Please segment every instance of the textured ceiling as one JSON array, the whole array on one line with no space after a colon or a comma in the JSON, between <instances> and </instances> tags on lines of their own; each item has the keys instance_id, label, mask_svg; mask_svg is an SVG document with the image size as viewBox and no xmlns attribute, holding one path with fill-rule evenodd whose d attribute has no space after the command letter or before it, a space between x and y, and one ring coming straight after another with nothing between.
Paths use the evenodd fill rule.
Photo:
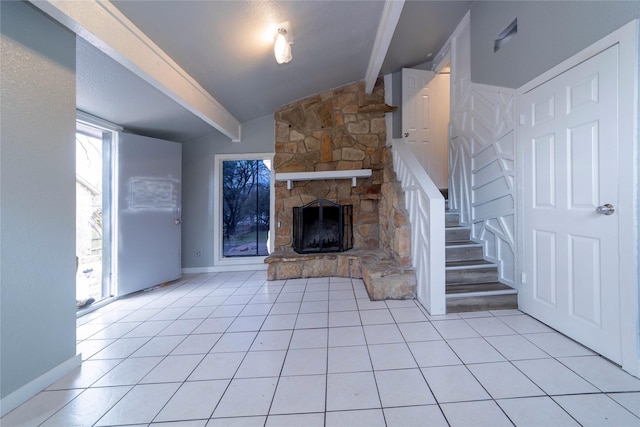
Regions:
<instances>
[{"instance_id":1,"label":"textured ceiling","mask_svg":"<svg viewBox=\"0 0 640 427\"><path fill-rule=\"evenodd\" d=\"M383 0L336 1L314 0L276 1L239 0L231 1L146 1L127 0L112 2L123 13L242 123L272 113L281 106L302 98L364 79L384 5ZM78 108L141 133L183 141L215 130L111 59L81 41L78 47ZM436 54L470 6L471 1L406 1L382 68L381 75L430 61L429 53ZM293 39L293 60L288 64L277 65L273 55L273 38L277 24L289 20Z\"/></svg>"},{"instance_id":2,"label":"textured ceiling","mask_svg":"<svg viewBox=\"0 0 640 427\"><path fill-rule=\"evenodd\" d=\"M362 79L365 74L384 4L379 1L194 1L163 1L150 3L145 1L113 1L115 5L148 36L242 122L268 114L279 106L321 91ZM273 43L276 24L289 20L294 39L292 63L277 65L273 54Z\"/></svg>"}]
</instances>

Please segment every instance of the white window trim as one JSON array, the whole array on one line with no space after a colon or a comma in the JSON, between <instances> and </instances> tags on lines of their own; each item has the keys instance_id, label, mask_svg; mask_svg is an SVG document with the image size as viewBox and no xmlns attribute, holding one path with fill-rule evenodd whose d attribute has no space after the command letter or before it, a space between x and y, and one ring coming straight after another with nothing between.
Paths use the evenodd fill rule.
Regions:
<instances>
[{"instance_id":1,"label":"white window trim","mask_svg":"<svg viewBox=\"0 0 640 427\"><path fill-rule=\"evenodd\" d=\"M104 131L121 132L123 131L123 127L110 122L87 113L77 109L76 114L76 121L81 124L99 129Z\"/></svg>"},{"instance_id":2,"label":"white window trim","mask_svg":"<svg viewBox=\"0 0 640 427\"><path fill-rule=\"evenodd\" d=\"M250 153L248 154L219 154L214 156L214 173L213 210L214 216L213 220L214 234L214 267L234 267L235 270L242 269L253 270L260 267L266 269L267 267L264 261L266 257L262 256L250 257L224 257L223 252L223 233L222 210L223 206L222 199L222 162L230 160L271 160L270 187L270 220L269 251L273 252L275 231L275 219L274 215L275 209L275 175L273 165L274 153Z\"/></svg>"}]
</instances>

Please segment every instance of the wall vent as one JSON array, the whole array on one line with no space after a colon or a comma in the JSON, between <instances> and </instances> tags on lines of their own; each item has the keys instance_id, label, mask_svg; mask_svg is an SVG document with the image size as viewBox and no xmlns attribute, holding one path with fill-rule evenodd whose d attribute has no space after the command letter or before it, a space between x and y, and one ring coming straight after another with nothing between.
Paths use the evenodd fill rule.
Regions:
<instances>
[{"instance_id":1,"label":"wall vent","mask_svg":"<svg viewBox=\"0 0 640 427\"><path fill-rule=\"evenodd\" d=\"M510 40L517 32L517 17L500 33L494 41L494 52L496 52Z\"/></svg>"}]
</instances>

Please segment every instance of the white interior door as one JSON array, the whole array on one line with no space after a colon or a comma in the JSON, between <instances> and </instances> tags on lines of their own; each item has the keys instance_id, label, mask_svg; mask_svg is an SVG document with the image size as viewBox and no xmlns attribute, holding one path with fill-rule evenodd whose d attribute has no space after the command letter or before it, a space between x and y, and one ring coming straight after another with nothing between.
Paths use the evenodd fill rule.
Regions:
<instances>
[{"instance_id":1,"label":"white interior door","mask_svg":"<svg viewBox=\"0 0 640 427\"><path fill-rule=\"evenodd\" d=\"M449 106L449 90L450 84L448 75L437 75L431 71L412 69L402 69L402 133L403 141L408 144L410 148L427 173L439 189L444 189L448 187L448 136Z\"/></svg>"},{"instance_id":2,"label":"white interior door","mask_svg":"<svg viewBox=\"0 0 640 427\"><path fill-rule=\"evenodd\" d=\"M181 273L181 144L130 134L122 134L119 139L118 156L118 296L124 295L179 278Z\"/></svg>"},{"instance_id":3,"label":"white interior door","mask_svg":"<svg viewBox=\"0 0 640 427\"><path fill-rule=\"evenodd\" d=\"M523 284L519 294L520 308L617 363L621 360L619 253L619 214L602 206L609 204L615 209L618 205L618 156L619 148L618 125L618 46L614 45L522 95L519 104L521 109L522 177L523 210L522 214Z\"/></svg>"}]
</instances>

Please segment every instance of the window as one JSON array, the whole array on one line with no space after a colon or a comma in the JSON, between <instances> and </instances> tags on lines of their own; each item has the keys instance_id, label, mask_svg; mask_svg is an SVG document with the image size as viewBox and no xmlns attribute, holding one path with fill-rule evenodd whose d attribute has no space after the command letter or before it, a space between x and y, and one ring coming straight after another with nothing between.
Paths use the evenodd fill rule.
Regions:
<instances>
[{"instance_id":1,"label":"window","mask_svg":"<svg viewBox=\"0 0 640 427\"><path fill-rule=\"evenodd\" d=\"M264 257L268 256L271 247L270 232L272 221L272 176L271 167L272 155L222 155L216 156L216 193L213 198L216 202L215 234L216 249L218 253L217 264L241 264L262 263Z\"/></svg>"},{"instance_id":2,"label":"window","mask_svg":"<svg viewBox=\"0 0 640 427\"><path fill-rule=\"evenodd\" d=\"M118 127L82 113L78 112L76 132L76 304L79 310L87 308L93 303L110 297L113 293L114 283L113 231L114 226L113 211L113 174L114 166L113 161L118 129Z\"/></svg>"}]
</instances>

